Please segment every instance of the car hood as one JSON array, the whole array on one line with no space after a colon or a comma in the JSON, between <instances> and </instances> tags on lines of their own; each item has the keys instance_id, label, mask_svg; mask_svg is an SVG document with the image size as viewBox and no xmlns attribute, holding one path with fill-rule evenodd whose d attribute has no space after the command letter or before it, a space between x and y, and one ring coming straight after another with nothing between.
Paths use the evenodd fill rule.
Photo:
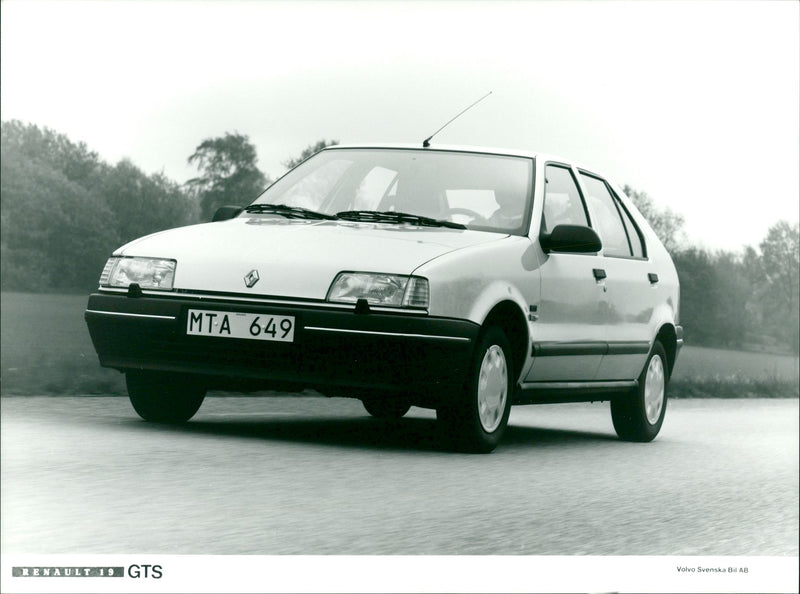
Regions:
<instances>
[{"instance_id":1,"label":"car hood","mask_svg":"<svg viewBox=\"0 0 800 594\"><path fill-rule=\"evenodd\" d=\"M257 217L244 218L179 228L154 234L134 241L117 250L116 255L168 258L177 260L174 288L184 290L276 296L306 299L324 299L335 276L342 271L357 271L402 274L410 274L421 265L443 254L466 247L499 240L507 236L503 234L466 230L338 221L313 221ZM259 281L249 289L243 279L253 270L258 271Z\"/></svg>"}]
</instances>

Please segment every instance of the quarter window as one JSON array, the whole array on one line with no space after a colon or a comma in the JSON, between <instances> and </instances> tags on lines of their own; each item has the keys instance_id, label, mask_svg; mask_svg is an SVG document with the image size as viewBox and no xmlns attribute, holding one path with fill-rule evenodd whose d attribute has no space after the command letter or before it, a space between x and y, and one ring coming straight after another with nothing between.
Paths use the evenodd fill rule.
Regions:
<instances>
[{"instance_id":1,"label":"quarter window","mask_svg":"<svg viewBox=\"0 0 800 594\"><path fill-rule=\"evenodd\" d=\"M586 193L587 204L593 222L593 226L600 236L603 244L604 255L611 256L625 256L630 257L632 253L625 228L616 203L605 182L597 178L581 173L581 180Z\"/></svg>"},{"instance_id":2,"label":"quarter window","mask_svg":"<svg viewBox=\"0 0 800 594\"><path fill-rule=\"evenodd\" d=\"M587 215L574 177L568 168L548 164L545 171L545 187L544 212L542 228L547 232L551 231L554 227L560 224L566 224L588 226Z\"/></svg>"},{"instance_id":3,"label":"quarter window","mask_svg":"<svg viewBox=\"0 0 800 594\"><path fill-rule=\"evenodd\" d=\"M640 233L638 229L625 208L618 199L616 201L622 216L623 222L629 238L632 250L633 257L638 258L645 258L644 245Z\"/></svg>"}]
</instances>

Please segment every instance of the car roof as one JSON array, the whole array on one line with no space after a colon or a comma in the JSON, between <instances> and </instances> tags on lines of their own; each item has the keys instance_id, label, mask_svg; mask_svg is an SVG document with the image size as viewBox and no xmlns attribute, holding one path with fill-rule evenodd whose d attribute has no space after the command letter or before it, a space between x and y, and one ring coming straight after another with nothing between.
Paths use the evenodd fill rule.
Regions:
<instances>
[{"instance_id":1,"label":"car roof","mask_svg":"<svg viewBox=\"0 0 800 594\"><path fill-rule=\"evenodd\" d=\"M331 145L322 150L351 149L401 149L406 150L411 149L428 151L463 152L534 158L574 165L579 168L593 172L592 168L586 167L572 159L568 159L557 155L528 150L464 145L451 145L439 144L423 147L421 143L414 144L404 143L352 143L348 144Z\"/></svg>"}]
</instances>

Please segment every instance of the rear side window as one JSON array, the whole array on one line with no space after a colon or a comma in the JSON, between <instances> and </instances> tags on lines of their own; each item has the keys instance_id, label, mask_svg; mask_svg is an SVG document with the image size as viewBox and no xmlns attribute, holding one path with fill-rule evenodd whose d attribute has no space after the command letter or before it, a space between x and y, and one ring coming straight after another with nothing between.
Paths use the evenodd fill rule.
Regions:
<instances>
[{"instance_id":1,"label":"rear side window","mask_svg":"<svg viewBox=\"0 0 800 594\"><path fill-rule=\"evenodd\" d=\"M645 256L644 244L640 232L625 208L617 198L616 200L631 245L632 253L633 257L638 258L644 258Z\"/></svg>"},{"instance_id":2,"label":"rear side window","mask_svg":"<svg viewBox=\"0 0 800 594\"><path fill-rule=\"evenodd\" d=\"M632 251L627 232L621 216L619 207L604 181L594 177L581 173L581 180L586 193L586 201L592 220L594 228L602 239L604 254L608 256L615 256L632 257Z\"/></svg>"},{"instance_id":3,"label":"rear side window","mask_svg":"<svg viewBox=\"0 0 800 594\"><path fill-rule=\"evenodd\" d=\"M543 223L542 227L548 233L556 226L560 224L566 224L588 226L588 221L584 205L574 177L569 168L553 165L548 165L545 170L545 190Z\"/></svg>"}]
</instances>

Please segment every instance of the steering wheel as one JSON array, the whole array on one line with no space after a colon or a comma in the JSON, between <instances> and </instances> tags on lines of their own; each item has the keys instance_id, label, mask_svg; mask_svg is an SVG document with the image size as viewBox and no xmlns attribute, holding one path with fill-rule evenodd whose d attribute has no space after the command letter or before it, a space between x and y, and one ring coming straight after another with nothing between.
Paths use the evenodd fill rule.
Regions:
<instances>
[{"instance_id":1,"label":"steering wheel","mask_svg":"<svg viewBox=\"0 0 800 594\"><path fill-rule=\"evenodd\" d=\"M487 219L475 211L470 209L464 208L448 208L448 215L465 215L471 217L472 220L469 222L487 222Z\"/></svg>"}]
</instances>

